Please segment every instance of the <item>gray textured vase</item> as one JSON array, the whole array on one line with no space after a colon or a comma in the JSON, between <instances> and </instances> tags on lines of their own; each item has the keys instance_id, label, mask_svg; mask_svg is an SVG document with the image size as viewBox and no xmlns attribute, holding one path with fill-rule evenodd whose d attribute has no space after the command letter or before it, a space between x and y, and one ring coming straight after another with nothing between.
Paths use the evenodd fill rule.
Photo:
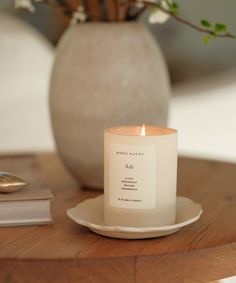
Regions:
<instances>
[{"instance_id":1,"label":"gray textured vase","mask_svg":"<svg viewBox=\"0 0 236 283\"><path fill-rule=\"evenodd\" d=\"M168 104L170 91L169 78L165 62L159 47L155 40L141 23L133 23L121 23L113 24L109 23L85 24L73 26L66 31L59 43L51 78L50 101L51 120L55 139L59 154L70 172L83 184L88 187L103 188L103 128L119 125L153 124L165 126L167 121Z\"/></svg>"}]
</instances>

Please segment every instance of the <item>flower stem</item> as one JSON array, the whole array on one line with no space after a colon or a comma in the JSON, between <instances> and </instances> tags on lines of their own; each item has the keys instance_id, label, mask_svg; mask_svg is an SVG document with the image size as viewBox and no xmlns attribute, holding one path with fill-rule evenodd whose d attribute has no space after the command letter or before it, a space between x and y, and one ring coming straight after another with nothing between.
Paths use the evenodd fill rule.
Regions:
<instances>
[{"instance_id":1,"label":"flower stem","mask_svg":"<svg viewBox=\"0 0 236 283\"><path fill-rule=\"evenodd\" d=\"M177 14L170 11L162 7L161 4L157 3L154 3L144 0L141 2L146 6L157 8L169 15L175 20L180 23L190 27L193 29L198 31L199 32L211 35L218 38L230 38L235 39L236 37L236 35L234 35L228 32L222 33L218 33L218 34L213 31L206 28L202 28L202 27L195 24L177 15ZM137 1L135 0L128 1L132 3L137 3Z\"/></svg>"}]
</instances>

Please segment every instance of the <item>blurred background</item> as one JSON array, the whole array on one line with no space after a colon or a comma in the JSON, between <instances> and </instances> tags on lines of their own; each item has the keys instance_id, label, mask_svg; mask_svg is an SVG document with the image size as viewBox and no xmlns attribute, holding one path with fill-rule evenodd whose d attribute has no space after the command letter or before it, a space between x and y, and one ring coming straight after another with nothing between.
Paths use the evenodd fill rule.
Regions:
<instances>
[{"instance_id":1,"label":"blurred background","mask_svg":"<svg viewBox=\"0 0 236 283\"><path fill-rule=\"evenodd\" d=\"M207 46L203 42L203 34L202 34L176 22L177 21L171 19L165 25L149 25L150 30L155 34L163 49L163 52L168 63L172 81L173 84L181 83L187 81L188 82L208 77L226 71L230 70L236 67L236 51L235 53L236 42L230 39L216 40ZM14 0L0 0L0 9L18 17L29 23L38 30L55 46L69 23L69 19L62 13L60 9L46 5L40 2L35 4L36 8L35 13L30 13L26 10L22 9L14 9ZM182 17L198 24L201 19L208 19L213 22L222 22L226 24L232 32L236 30L236 16L235 18L236 2L233 0L224 1L220 0L178 0L179 5ZM71 3L76 2L75 0L70 0Z\"/></svg>"},{"instance_id":2,"label":"blurred background","mask_svg":"<svg viewBox=\"0 0 236 283\"><path fill-rule=\"evenodd\" d=\"M161 46L166 59L171 77L171 82L173 87L169 118L169 126L177 128L180 134L179 148L181 155L187 155L236 162L236 113L234 109L236 104L236 40L226 39L217 39L207 45L202 42L204 35L176 22L172 19L163 25L149 25L150 30L154 33ZM60 10L39 2L35 4L36 8L35 14L22 9L14 10L14 0L0 0L0 56L1 64L0 68L1 116L2 123L0 123L2 137L0 143L0 152L35 150L54 150L54 143L52 137L47 106L48 84L56 46L58 41L68 25L69 20ZM195 23L199 23L201 19L208 19L213 22L224 22L232 33L236 33L236 1L232 0L225 1L219 0L178 0L181 16ZM9 22L4 15L5 12L23 20L37 31L31 38L25 36L24 40L17 39L17 32L9 45L6 34L9 29ZM14 70L6 68L9 64L9 60L22 67ZM8 130L14 126L24 135L19 135L19 139L15 138L17 133ZM18 21L19 32L26 28L32 35L32 28L24 27ZM22 86L27 89L23 95L25 99L19 97ZM19 98L13 102L9 97L14 94ZM33 124L29 117L29 110L33 116ZM24 56L32 59L25 61ZM18 48L21 40L23 45ZM9 108L12 112L9 118ZM17 118L21 116L21 123ZM14 75L14 84L11 83ZM34 36L38 40L32 40ZM4 121L8 120L8 126Z\"/></svg>"}]
</instances>

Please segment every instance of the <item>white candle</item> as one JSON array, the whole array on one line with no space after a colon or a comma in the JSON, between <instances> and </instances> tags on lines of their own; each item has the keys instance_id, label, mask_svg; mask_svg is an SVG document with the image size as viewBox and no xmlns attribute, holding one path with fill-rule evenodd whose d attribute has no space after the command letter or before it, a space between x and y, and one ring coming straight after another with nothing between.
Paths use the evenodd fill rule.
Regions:
<instances>
[{"instance_id":1,"label":"white candle","mask_svg":"<svg viewBox=\"0 0 236 283\"><path fill-rule=\"evenodd\" d=\"M104 220L107 225L138 227L157 226L170 225L175 223L176 197L177 154L177 131L173 129L150 126L143 128L140 126L124 126L120 127L109 128L104 131Z\"/></svg>"}]
</instances>

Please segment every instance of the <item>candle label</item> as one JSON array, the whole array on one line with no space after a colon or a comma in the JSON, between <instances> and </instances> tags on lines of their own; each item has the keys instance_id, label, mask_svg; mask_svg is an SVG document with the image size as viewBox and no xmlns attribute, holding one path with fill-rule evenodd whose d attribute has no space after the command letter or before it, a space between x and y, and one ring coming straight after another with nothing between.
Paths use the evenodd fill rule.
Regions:
<instances>
[{"instance_id":1,"label":"candle label","mask_svg":"<svg viewBox=\"0 0 236 283\"><path fill-rule=\"evenodd\" d=\"M109 166L109 202L111 206L120 208L137 209L151 209L155 208L156 190L156 147L151 145L127 145L114 144L110 145Z\"/></svg>"}]
</instances>

